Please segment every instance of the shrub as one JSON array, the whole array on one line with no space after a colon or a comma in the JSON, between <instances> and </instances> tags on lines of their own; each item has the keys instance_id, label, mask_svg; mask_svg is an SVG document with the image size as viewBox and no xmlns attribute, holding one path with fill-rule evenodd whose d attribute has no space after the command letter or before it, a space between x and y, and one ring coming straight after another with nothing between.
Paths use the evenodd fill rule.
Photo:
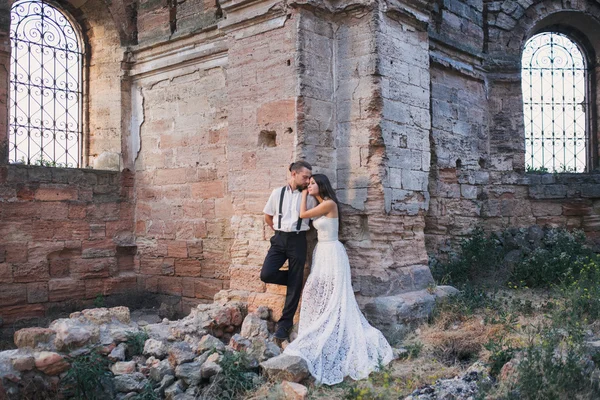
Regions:
<instances>
[{"instance_id":1,"label":"shrub","mask_svg":"<svg viewBox=\"0 0 600 400\"><path fill-rule=\"evenodd\" d=\"M458 253L451 256L449 262L443 262L433 259L430 266L434 279L441 284L460 285L487 277L501 262L503 255L501 244L498 239L490 235L486 235L482 228L476 228L469 237L461 241Z\"/></svg>"},{"instance_id":2,"label":"shrub","mask_svg":"<svg viewBox=\"0 0 600 400\"><path fill-rule=\"evenodd\" d=\"M109 370L109 363L107 359L94 351L92 352L74 357L70 361L71 365L61 382L63 394L68 398L84 399L89 400L98 400L107 398L105 387L105 381L113 375Z\"/></svg>"},{"instance_id":3,"label":"shrub","mask_svg":"<svg viewBox=\"0 0 600 400\"><path fill-rule=\"evenodd\" d=\"M516 264L511 272L511 281L516 282L522 282L528 287L548 287L565 281L570 278L576 278L582 265L594 257L593 253L585 244L585 234L581 231L575 230L571 232L564 229L552 229L547 231L542 243L543 246L534 249Z\"/></svg>"},{"instance_id":4,"label":"shrub","mask_svg":"<svg viewBox=\"0 0 600 400\"><path fill-rule=\"evenodd\" d=\"M144 330L136 332L131 332L127 333L126 338L127 336L126 343L128 352L130 357L133 356L142 354L146 340L150 339L149 338L149 334Z\"/></svg>"},{"instance_id":5,"label":"shrub","mask_svg":"<svg viewBox=\"0 0 600 400\"><path fill-rule=\"evenodd\" d=\"M222 367L222 372L215 376L214 381L202 392L202 399L213 399L232 400L255 388L259 383L258 377L254 372L251 366L251 361L244 352L231 352L227 351L222 354L221 360L218 364Z\"/></svg>"},{"instance_id":6,"label":"shrub","mask_svg":"<svg viewBox=\"0 0 600 400\"><path fill-rule=\"evenodd\" d=\"M597 398L600 392L591 379L591 374L593 370L593 364L584 355L581 345L569 337L565 337L557 329L550 329L543 332L539 341L532 343L524 349L522 361L517 365L517 380L511 393L513 398L540 400L586 398Z\"/></svg>"}]
</instances>

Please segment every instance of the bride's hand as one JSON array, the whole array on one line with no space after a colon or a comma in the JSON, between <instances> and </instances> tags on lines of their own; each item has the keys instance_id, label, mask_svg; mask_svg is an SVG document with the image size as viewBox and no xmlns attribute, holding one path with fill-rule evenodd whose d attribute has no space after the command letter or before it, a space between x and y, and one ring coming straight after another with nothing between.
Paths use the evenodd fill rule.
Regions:
<instances>
[{"instance_id":1,"label":"bride's hand","mask_svg":"<svg viewBox=\"0 0 600 400\"><path fill-rule=\"evenodd\" d=\"M307 196L308 194L308 189L306 188L302 190L302 194L303 196Z\"/></svg>"}]
</instances>

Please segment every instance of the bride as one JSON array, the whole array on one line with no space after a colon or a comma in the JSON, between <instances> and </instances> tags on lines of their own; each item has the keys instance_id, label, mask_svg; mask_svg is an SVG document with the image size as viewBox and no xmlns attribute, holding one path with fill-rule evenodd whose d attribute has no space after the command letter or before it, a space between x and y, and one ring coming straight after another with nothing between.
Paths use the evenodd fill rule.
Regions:
<instances>
[{"instance_id":1,"label":"bride","mask_svg":"<svg viewBox=\"0 0 600 400\"><path fill-rule=\"evenodd\" d=\"M303 291L298 334L297 338L285 348L284 354L298 356L306 360L310 372L317 382L331 385L340 383L346 375L356 380L366 378L369 373L390 362L393 357L392 349L380 331L370 325L361 312L356 301L351 284L351 273L348 258L343 244L338 241L339 217L338 200L328 178L322 174L315 174L311 178L307 189L303 191L299 218L314 218L313 226L318 230L318 242L313 254L311 271ZM316 198L319 204L310 210L306 209L307 197L308 193Z\"/></svg>"}]
</instances>

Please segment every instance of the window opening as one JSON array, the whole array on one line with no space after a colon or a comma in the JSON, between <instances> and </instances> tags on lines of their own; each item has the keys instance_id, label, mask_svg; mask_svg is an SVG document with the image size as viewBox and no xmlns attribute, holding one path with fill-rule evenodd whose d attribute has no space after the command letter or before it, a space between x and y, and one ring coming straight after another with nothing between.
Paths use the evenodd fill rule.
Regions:
<instances>
[{"instance_id":1,"label":"window opening","mask_svg":"<svg viewBox=\"0 0 600 400\"><path fill-rule=\"evenodd\" d=\"M81 163L82 125L82 78L84 53L79 33L66 14L45 0L16 0L11 9L11 25L10 29L11 51L10 71L9 162L36 165L67 167L79 167Z\"/></svg>"},{"instance_id":2,"label":"window opening","mask_svg":"<svg viewBox=\"0 0 600 400\"><path fill-rule=\"evenodd\" d=\"M549 32L535 35L526 43L522 58L522 88L523 92L526 154L526 167L528 171L555 172L585 172L587 165L588 142L586 113L589 109L587 91L587 81L588 77L585 58L579 46L567 36L557 33Z\"/></svg>"}]
</instances>

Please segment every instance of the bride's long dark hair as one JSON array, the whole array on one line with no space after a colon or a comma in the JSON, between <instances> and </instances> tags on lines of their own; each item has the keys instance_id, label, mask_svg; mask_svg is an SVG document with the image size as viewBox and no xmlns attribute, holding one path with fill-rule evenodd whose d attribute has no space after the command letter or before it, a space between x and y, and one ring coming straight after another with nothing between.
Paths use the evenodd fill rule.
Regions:
<instances>
[{"instance_id":1,"label":"bride's long dark hair","mask_svg":"<svg viewBox=\"0 0 600 400\"><path fill-rule=\"evenodd\" d=\"M323 199L329 199L333 200L336 204L338 209L338 216L340 227L341 225L341 213L340 204L336 195L335 191L326 175L322 174L315 174L311 176L317 185L319 189L319 196Z\"/></svg>"}]
</instances>

